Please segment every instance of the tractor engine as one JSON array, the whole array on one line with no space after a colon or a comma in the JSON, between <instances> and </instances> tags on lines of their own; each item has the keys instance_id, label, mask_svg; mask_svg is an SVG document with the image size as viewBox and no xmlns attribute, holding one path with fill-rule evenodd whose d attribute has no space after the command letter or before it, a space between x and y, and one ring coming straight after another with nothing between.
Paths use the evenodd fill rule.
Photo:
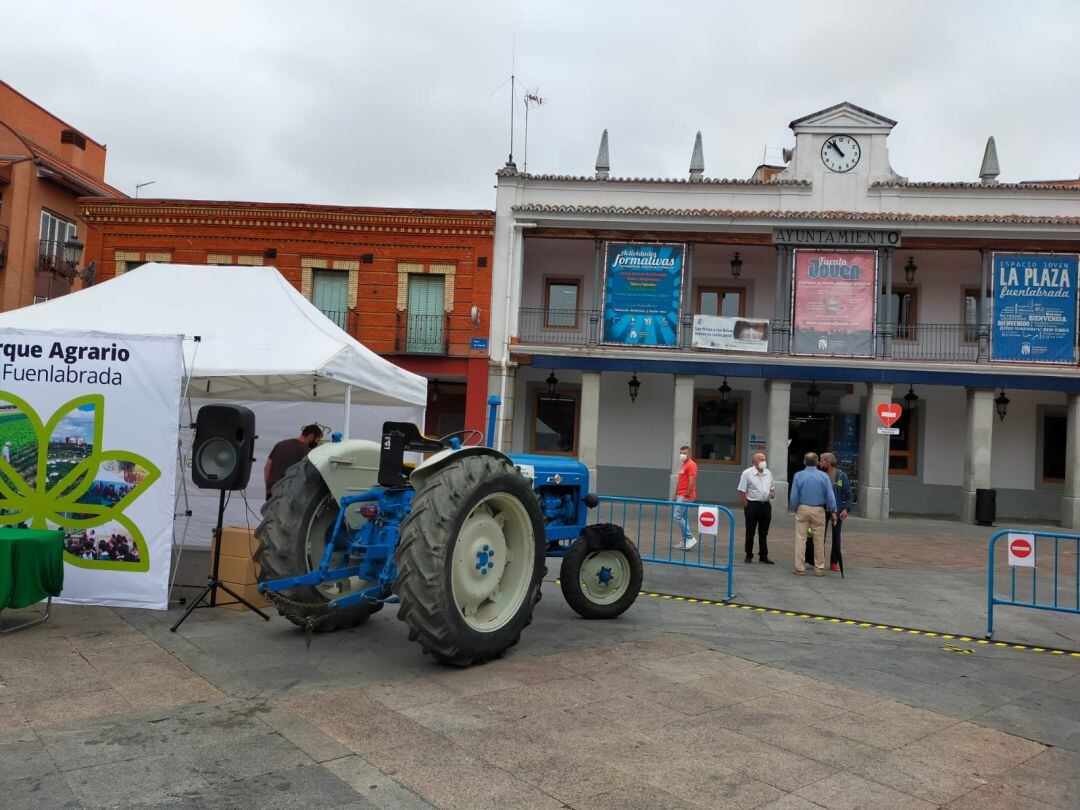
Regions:
<instances>
[{"instance_id":1,"label":"tractor engine","mask_svg":"<svg viewBox=\"0 0 1080 810\"><path fill-rule=\"evenodd\" d=\"M589 473L587 468L576 459L541 455L511 454L510 459L522 475L529 479L538 498L545 522L546 536L549 547L557 547L561 541L577 539L588 522L588 510L597 504L595 497L589 493Z\"/></svg>"}]
</instances>

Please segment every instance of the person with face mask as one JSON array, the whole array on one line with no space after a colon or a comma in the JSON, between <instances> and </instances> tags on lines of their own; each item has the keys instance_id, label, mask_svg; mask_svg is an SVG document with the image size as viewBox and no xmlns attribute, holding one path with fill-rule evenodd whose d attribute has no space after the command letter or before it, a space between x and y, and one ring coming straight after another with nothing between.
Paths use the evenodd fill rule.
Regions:
<instances>
[{"instance_id":1,"label":"person with face mask","mask_svg":"<svg viewBox=\"0 0 1080 810\"><path fill-rule=\"evenodd\" d=\"M266 497L268 501L273 487L284 476L287 470L295 464L303 460L311 450L318 446L323 436L322 430L318 424L311 424L302 428L299 438L284 439L276 444L269 455L264 468L264 480L266 488Z\"/></svg>"},{"instance_id":2,"label":"person with face mask","mask_svg":"<svg viewBox=\"0 0 1080 810\"><path fill-rule=\"evenodd\" d=\"M696 501L696 485L698 472L697 463L691 458L689 446L682 446L679 453L680 469L676 491L676 499L679 503ZM689 506L677 506L674 511L674 520L682 532L683 538L681 543L676 543L673 547L680 550L689 550L697 544L697 540L689 527L688 516Z\"/></svg>"},{"instance_id":3,"label":"person with face mask","mask_svg":"<svg viewBox=\"0 0 1080 810\"><path fill-rule=\"evenodd\" d=\"M744 510L746 532L745 539L745 562L752 564L755 532L758 537L759 563L774 564L768 555L767 537L771 521L771 501L775 496L775 483L771 472L768 468L766 454L758 452L752 456L752 466L743 471L738 486L738 490Z\"/></svg>"},{"instance_id":4,"label":"person with face mask","mask_svg":"<svg viewBox=\"0 0 1080 810\"><path fill-rule=\"evenodd\" d=\"M837 572L841 570L839 564L842 558L841 542L842 526L853 504L853 494L848 475L838 468L836 455L830 451L820 455L819 469L828 474L833 485L838 512L833 515L832 528L832 544L830 554L830 570ZM826 531L830 524L826 523Z\"/></svg>"}]
</instances>

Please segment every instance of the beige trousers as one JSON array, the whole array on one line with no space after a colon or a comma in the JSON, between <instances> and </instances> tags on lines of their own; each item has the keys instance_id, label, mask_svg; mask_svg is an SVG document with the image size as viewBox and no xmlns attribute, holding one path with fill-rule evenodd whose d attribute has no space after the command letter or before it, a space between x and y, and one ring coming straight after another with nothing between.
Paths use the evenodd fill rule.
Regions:
<instances>
[{"instance_id":1,"label":"beige trousers","mask_svg":"<svg viewBox=\"0 0 1080 810\"><path fill-rule=\"evenodd\" d=\"M815 556L815 567L819 570L824 570L825 564L824 544L825 526L825 511L823 507L817 506L799 505L795 514L795 542L794 569L802 573L805 569L805 549L808 529L812 530Z\"/></svg>"}]
</instances>

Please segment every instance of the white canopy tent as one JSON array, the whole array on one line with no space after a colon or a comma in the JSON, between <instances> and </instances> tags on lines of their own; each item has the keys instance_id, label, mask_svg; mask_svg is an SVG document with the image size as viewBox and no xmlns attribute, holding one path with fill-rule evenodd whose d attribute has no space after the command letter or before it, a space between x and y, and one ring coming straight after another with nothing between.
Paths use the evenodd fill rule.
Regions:
<instances>
[{"instance_id":1,"label":"white canopy tent","mask_svg":"<svg viewBox=\"0 0 1080 810\"><path fill-rule=\"evenodd\" d=\"M378 439L382 421L410 421L421 424L427 397L427 379L394 365L355 340L306 300L273 266L213 266L149 263L118 277L61 298L0 314L0 327L31 330L79 329L92 332L184 335L184 358L192 411L208 400L226 400L249 407L256 412L258 439L254 452L261 463L277 440L298 435L300 425L316 421L333 427L341 417L342 434ZM217 497L215 491L185 490L184 499L192 513L189 529L194 547L209 547L209 529L214 525ZM225 518L234 526L257 519L254 513L262 502L264 487L259 463L242 498L231 499ZM182 425L180 452L183 480L187 478L192 432Z\"/></svg>"},{"instance_id":2,"label":"white canopy tent","mask_svg":"<svg viewBox=\"0 0 1080 810\"><path fill-rule=\"evenodd\" d=\"M192 396L237 401L311 401L426 406L426 380L378 356L323 315L271 266L211 266L150 263L103 283L44 303L0 314L0 327L44 330L66 328L117 333L176 334L198 339L185 341L184 352Z\"/></svg>"}]
</instances>

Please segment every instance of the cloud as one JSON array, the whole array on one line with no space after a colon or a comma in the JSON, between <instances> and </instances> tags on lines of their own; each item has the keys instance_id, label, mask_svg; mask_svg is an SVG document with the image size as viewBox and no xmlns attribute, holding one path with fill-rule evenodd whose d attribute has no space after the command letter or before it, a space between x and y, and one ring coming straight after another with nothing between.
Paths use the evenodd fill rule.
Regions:
<instances>
[{"instance_id":1,"label":"cloud","mask_svg":"<svg viewBox=\"0 0 1080 810\"><path fill-rule=\"evenodd\" d=\"M1080 106L1068 103L1080 81L1073 34L1080 26L1080 3L914 2L893 5L811 2L547 2L371 3L196 0L173 6L130 0L91 5L57 0L49 14L65 23L49 27L48 48L40 47L41 6L29 0L8 0L4 28L27 33L5 40L0 77L109 147L108 181L128 192L149 179L155 196L345 204L480 208L494 205L494 174L509 153L509 86L504 86L516 37L517 102L515 158L524 163L522 92L537 87L548 102L529 116L529 169L564 173L591 173L601 129L609 128L615 175L686 176L695 131L703 131L708 176L749 177L767 147L790 146L789 120L846 99L900 121L889 142L892 165L911 179L976 179L985 139L996 135L1004 180L1073 177L1080 173L1074 133L1080 129Z\"/></svg>"}]
</instances>

